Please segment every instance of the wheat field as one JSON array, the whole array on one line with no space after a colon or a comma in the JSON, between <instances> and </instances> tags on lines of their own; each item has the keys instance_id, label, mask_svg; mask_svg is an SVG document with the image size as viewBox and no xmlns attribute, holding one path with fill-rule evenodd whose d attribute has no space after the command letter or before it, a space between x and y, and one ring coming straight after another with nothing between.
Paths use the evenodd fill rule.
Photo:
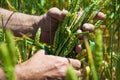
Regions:
<instances>
[{"instance_id":1,"label":"wheat field","mask_svg":"<svg viewBox=\"0 0 120 80\"><path fill-rule=\"evenodd\" d=\"M36 35L35 40L31 39L26 36L24 36L20 38L18 38L12 35L10 31L6 31L4 28L4 24L3 26L0 30L0 66L4 67L5 72L6 70L6 75L8 80L15 80L13 73L15 65L23 62L30 58L34 53L40 49L44 49L50 52L51 56L52 55L67 57L71 57L79 60L83 62L83 66L81 70L83 73L84 80L120 80L120 68L119 70L120 64L120 13L120 0L0 0L0 7L10 10L28 14L37 15L41 15L47 12L50 8L55 7L59 8L60 10L64 10L64 9L68 10L69 14L68 14L63 22L59 26L59 27L56 32L54 40L54 44L52 46L45 43L43 43L39 42L40 30L40 28L37 32ZM82 25L87 22L91 23L95 25L95 31L93 32L85 32L81 33L84 35L88 35L90 37L84 38L82 46L84 47L82 51L78 54L75 54L75 51L73 51L74 46L72 45L76 45L79 41L77 37L76 36L76 30L82 26ZM75 74L73 70L74 70L70 65L66 74L66 80L82 80L82 78L78 78ZM103 12L106 16L105 20L94 21L92 20L95 15L94 14L95 11L99 12ZM83 15L78 19L76 19L76 12L80 11L81 10L83 11ZM3 20L2 16L0 16L0 19ZM8 66L10 66L11 70L8 69ZM11 52L11 56L9 56L9 52ZM19 54L15 55L16 51ZM7 44L8 46L5 45Z\"/></svg>"}]
</instances>

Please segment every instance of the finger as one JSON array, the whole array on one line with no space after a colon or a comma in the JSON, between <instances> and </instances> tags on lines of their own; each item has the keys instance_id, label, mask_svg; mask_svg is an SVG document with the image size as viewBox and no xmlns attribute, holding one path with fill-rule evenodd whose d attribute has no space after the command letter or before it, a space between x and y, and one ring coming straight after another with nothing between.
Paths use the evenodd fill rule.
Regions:
<instances>
[{"instance_id":1,"label":"finger","mask_svg":"<svg viewBox=\"0 0 120 80\"><path fill-rule=\"evenodd\" d=\"M85 31L90 31L90 32L94 31L94 25L89 23L85 23L84 25L83 23L82 30Z\"/></svg>"},{"instance_id":2,"label":"finger","mask_svg":"<svg viewBox=\"0 0 120 80\"><path fill-rule=\"evenodd\" d=\"M77 69L80 69L81 65L81 62L79 60L75 59L69 59L71 58L67 59L70 61L68 61L75 69L79 70Z\"/></svg>"},{"instance_id":3,"label":"finger","mask_svg":"<svg viewBox=\"0 0 120 80\"><path fill-rule=\"evenodd\" d=\"M78 77L79 76L80 78L81 74L81 71L79 70L75 70L75 71Z\"/></svg>"},{"instance_id":4,"label":"finger","mask_svg":"<svg viewBox=\"0 0 120 80\"><path fill-rule=\"evenodd\" d=\"M95 17L92 19L97 20L103 20L107 17L106 16L104 13L95 11L94 13ZM83 12L82 11L78 11L80 12L77 12L78 16L78 18L81 17L81 16Z\"/></svg>"},{"instance_id":5,"label":"finger","mask_svg":"<svg viewBox=\"0 0 120 80\"><path fill-rule=\"evenodd\" d=\"M47 15L48 13L48 16L50 16L55 19L59 21L62 21L65 17L68 12L66 10L62 11L55 7L53 8L52 8L48 11Z\"/></svg>"},{"instance_id":6,"label":"finger","mask_svg":"<svg viewBox=\"0 0 120 80\"><path fill-rule=\"evenodd\" d=\"M82 33L82 30L78 29L77 32L79 35L76 36L80 39L79 40L83 39L83 38L84 35L79 33Z\"/></svg>"},{"instance_id":7,"label":"finger","mask_svg":"<svg viewBox=\"0 0 120 80\"><path fill-rule=\"evenodd\" d=\"M61 15L61 11L57 8L55 7L48 10L50 11L46 12L51 16L56 18Z\"/></svg>"},{"instance_id":8,"label":"finger","mask_svg":"<svg viewBox=\"0 0 120 80\"><path fill-rule=\"evenodd\" d=\"M61 10L61 16L60 14L59 20L60 22L63 21L68 12L67 10L63 10L62 12Z\"/></svg>"},{"instance_id":9,"label":"finger","mask_svg":"<svg viewBox=\"0 0 120 80\"><path fill-rule=\"evenodd\" d=\"M76 53L80 53L82 50L82 45L81 44L77 44L75 48Z\"/></svg>"},{"instance_id":10,"label":"finger","mask_svg":"<svg viewBox=\"0 0 120 80\"><path fill-rule=\"evenodd\" d=\"M104 13L100 12L97 13L97 15L95 11L96 17L95 15L94 20L103 20L107 17L106 16Z\"/></svg>"}]
</instances>

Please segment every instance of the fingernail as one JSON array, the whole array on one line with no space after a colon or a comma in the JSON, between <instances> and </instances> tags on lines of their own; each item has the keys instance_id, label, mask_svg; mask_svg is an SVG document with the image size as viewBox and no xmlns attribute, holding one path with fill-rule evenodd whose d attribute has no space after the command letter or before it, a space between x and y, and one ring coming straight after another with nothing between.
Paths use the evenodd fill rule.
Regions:
<instances>
[{"instance_id":1,"label":"fingernail","mask_svg":"<svg viewBox=\"0 0 120 80\"><path fill-rule=\"evenodd\" d=\"M87 23L83 24L83 25L82 29L86 31L87 29L88 31L89 25L90 24Z\"/></svg>"},{"instance_id":2,"label":"fingernail","mask_svg":"<svg viewBox=\"0 0 120 80\"><path fill-rule=\"evenodd\" d=\"M79 29L78 31L77 29L77 33L81 33L83 31Z\"/></svg>"},{"instance_id":3,"label":"fingernail","mask_svg":"<svg viewBox=\"0 0 120 80\"><path fill-rule=\"evenodd\" d=\"M82 29L86 31L94 31L94 25L93 25L89 23L85 23L85 25L84 23Z\"/></svg>"}]
</instances>

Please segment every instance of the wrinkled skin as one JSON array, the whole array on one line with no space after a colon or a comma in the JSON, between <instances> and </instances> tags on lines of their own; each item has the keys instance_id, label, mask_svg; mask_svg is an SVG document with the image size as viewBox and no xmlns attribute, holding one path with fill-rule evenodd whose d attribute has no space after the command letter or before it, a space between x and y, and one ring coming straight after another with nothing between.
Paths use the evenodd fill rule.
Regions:
<instances>
[{"instance_id":1,"label":"wrinkled skin","mask_svg":"<svg viewBox=\"0 0 120 80\"><path fill-rule=\"evenodd\" d=\"M41 41L43 42L51 44L50 43L52 44L54 38L55 32L57 28L59 23L61 23L64 19L66 15L66 14L69 12L65 10L63 11L62 11L57 8L52 8L43 16L43 20L39 23L41 23L40 26L42 23L41 30L42 28ZM80 28L78 32L86 31L90 31L90 32L94 31L94 25L89 23L85 23L85 25L84 23L81 30ZM101 12L100 12L95 16L94 20L101 20L105 19L105 14L104 14ZM81 50L80 47L79 46L81 45L77 44L79 45L75 45L77 46L75 47L80 49L76 49L74 49L78 51L77 52L79 52L79 50ZM82 16L82 12L78 12L79 17L81 14ZM50 32L51 29L51 34Z\"/></svg>"},{"instance_id":2,"label":"wrinkled skin","mask_svg":"<svg viewBox=\"0 0 120 80\"><path fill-rule=\"evenodd\" d=\"M63 79L65 75L69 62L66 58L54 56L49 55L45 55L45 51L43 50L41 50L37 52L33 57L22 64L22 65L26 65L30 67L29 68L27 67L28 72L29 70L31 71L25 74L29 74L31 75L27 78L30 80L30 79L34 80L38 80L39 78L44 79L46 78L54 80L52 79ZM63 21L65 17L65 16L67 13L67 11L61 11L57 8L51 8L43 17L42 26L41 25L42 32L41 41L45 42L50 43L50 29L52 32L52 40L53 42L54 35L59 23ZM76 73L79 77L81 74L79 70L81 65L80 61L74 59L70 59L70 64L72 64L72 65L75 69L75 70ZM94 25L93 25L89 23L85 23L80 31L82 32L82 30L85 31L94 31ZM96 18L93 19L100 20L101 18L101 20L105 18L105 15L101 12L97 14ZM79 44L77 45L76 46L76 52L79 52L81 49L81 45ZM35 77L32 76L34 75ZM79 14L81 14L80 12Z\"/></svg>"},{"instance_id":3,"label":"wrinkled skin","mask_svg":"<svg viewBox=\"0 0 120 80\"><path fill-rule=\"evenodd\" d=\"M64 78L66 73L67 67L69 63L67 59L62 57L60 57L49 55L45 55L45 51L43 50L38 51L32 58L31 58L27 61L19 65L21 71L19 72L23 73L22 76L23 77L27 80L35 80L44 79L42 80L47 79L62 79ZM72 64L72 66L76 69L75 71L78 76L80 76L80 71L79 71L81 64L78 60L70 59L69 60L70 60L70 64ZM21 80L23 79L21 78L20 78Z\"/></svg>"},{"instance_id":4,"label":"wrinkled skin","mask_svg":"<svg viewBox=\"0 0 120 80\"><path fill-rule=\"evenodd\" d=\"M49 55L45 55L46 52L44 50L40 50L33 56L28 60L20 64L16 65L15 69L15 73L17 80L41 80L52 79L50 80L56 79L60 80L64 78L65 76L68 64L71 64L75 69L76 74L79 76L81 75L80 70L79 70L81 66L81 62L79 60L73 59L69 59L62 57L55 56ZM41 16L40 16L40 20L39 17L39 16L32 16L38 25L37 28L40 27L41 27L42 31L41 37L41 41L47 43L51 44L53 41L56 29L57 29L59 23L63 21L65 17L68 12L66 11L61 11L57 8L51 8L47 13ZM12 25L12 26L8 28L13 29L14 33L16 33L20 31L22 32L22 31L27 33L27 31L34 33L37 30L33 31L34 29L35 28L31 28L30 29L28 24L28 27L24 27L23 25L24 29L25 31L19 29L23 29L21 27L17 28L16 29L16 25ZM87 31L94 31L94 25L93 25L89 23L85 23L82 28L83 29L78 31L78 32ZM106 18L104 14L100 12L100 13L97 14L96 18L93 18L97 20L98 20ZM78 52L81 51L82 48L80 44L78 44L75 49L77 53ZM25 20L28 20L31 15L27 15L27 19ZM11 23L15 21L14 17L11 22ZM22 20L22 18L18 18L17 20ZM52 35L50 36L50 29L52 33L51 33ZM80 11L78 14L82 14ZM4 72L0 72L0 76L2 73ZM2 79L2 78L0 79L5 80L4 78ZM25 29L25 28L29 28L28 29ZM51 39L49 38L52 37ZM21 13L20 15L22 15ZM25 17L26 15L23 17ZM8 23L7 25L9 25ZM17 13L16 14L17 16ZM30 20L31 22L31 19Z\"/></svg>"},{"instance_id":5,"label":"wrinkled skin","mask_svg":"<svg viewBox=\"0 0 120 80\"><path fill-rule=\"evenodd\" d=\"M43 20L40 21L40 23L42 31L41 37L41 41L47 43L52 44L54 38L55 32L60 22L61 23L64 19L65 17L68 12L66 11L61 11L57 8L51 8L47 13L43 15Z\"/></svg>"}]
</instances>

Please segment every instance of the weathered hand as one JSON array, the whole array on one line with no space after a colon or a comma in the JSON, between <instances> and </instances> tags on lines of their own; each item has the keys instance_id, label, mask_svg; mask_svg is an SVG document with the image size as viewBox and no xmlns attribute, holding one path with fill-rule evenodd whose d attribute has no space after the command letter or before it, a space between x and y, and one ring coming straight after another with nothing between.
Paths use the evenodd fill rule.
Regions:
<instances>
[{"instance_id":1,"label":"weathered hand","mask_svg":"<svg viewBox=\"0 0 120 80\"><path fill-rule=\"evenodd\" d=\"M47 13L43 15L43 18L40 23L42 31L41 36L41 41L47 43L52 43L54 38L55 32L60 22L64 20L65 17L68 12L64 10L65 11L62 11L57 8L51 8Z\"/></svg>"},{"instance_id":2,"label":"weathered hand","mask_svg":"<svg viewBox=\"0 0 120 80\"><path fill-rule=\"evenodd\" d=\"M62 11L57 8L51 8L43 17L43 19L41 21L41 26L42 32L41 37L41 41L47 43L52 43L54 38L55 32L57 28L59 23L63 21L65 17L68 12L69 11ZM89 23L85 23L85 25L84 23L81 30L78 30L78 32L87 31L94 31L94 25ZM101 12L100 12L95 16L94 20L101 20L105 19L105 15ZM82 49L80 44L76 45L76 49L75 47L76 52L78 52ZM82 12L78 12L78 15L82 15Z\"/></svg>"},{"instance_id":3,"label":"weathered hand","mask_svg":"<svg viewBox=\"0 0 120 80\"><path fill-rule=\"evenodd\" d=\"M66 70L69 63L68 59L61 57L54 56L50 55L44 55L45 51L42 50L42 51L37 52L35 55L25 62L16 66L16 74L18 79L16 80L37 80L47 78L63 78L65 75ZM34 30L34 27L32 27L33 24L38 22L41 27L42 31L41 37L41 41L48 43L52 42L55 34L55 32L57 28L59 23L64 20L65 17L67 13L67 11L61 11L57 8L51 8L47 13L43 15L42 20L40 20L38 16L32 16L24 14L19 13L15 13L10 19L10 20L6 26L7 27L11 29L15 34L17 36L21 35L19 34L20 32L25 34L30 32L31 33L35 34L36 30ZM69 58L70 62L76 70L75 70L78 76L80 75L80 73L79 69L81 65L81 64L78 60L70 59ZM82 30L94 31L94 26L92 24L86 23L85 25L84 23ZM2 9L2 11L5 17L4 19L7 20L10 15L10 13L12 14L13 12ZM98 13L98 16L97 14L96 19L104 19L104 17L105 17L103 13ZM79 45L76 49L78 52L80 49ZM23 20L21 17L22 15L24 18ZM16 22L16 23L13 22L17 21ZM36 23L35 27L37 25ZM50 39L51 36L51 41Z\"/></svg>"},{"instance_id":4,"label":"weathered hand","mask_svg":"<svg viewBox=\"0 0 120 80\"><path fill-rule=\"evenodd\" d=\"M65 77L66 72L68 64L71 64L75 69L76 74L79 76L80 76L80 73L81 75L79 68L80 70L81 64L79 60L71 59L68 60L67 58L66 58L55 56L49 55L45 55L45 51L43 50L38 51L34 56L31 57L31 58L25 62L21 64L16 67L16 71L18 70L19 73L15 72L18 74L19 74L18 79L19 80L39 80L44 79L42 80L46 79L45 80L48 78L53 80L55 77L55 79L59 79L59 80Z\"/></svg>"}]
</instances>

